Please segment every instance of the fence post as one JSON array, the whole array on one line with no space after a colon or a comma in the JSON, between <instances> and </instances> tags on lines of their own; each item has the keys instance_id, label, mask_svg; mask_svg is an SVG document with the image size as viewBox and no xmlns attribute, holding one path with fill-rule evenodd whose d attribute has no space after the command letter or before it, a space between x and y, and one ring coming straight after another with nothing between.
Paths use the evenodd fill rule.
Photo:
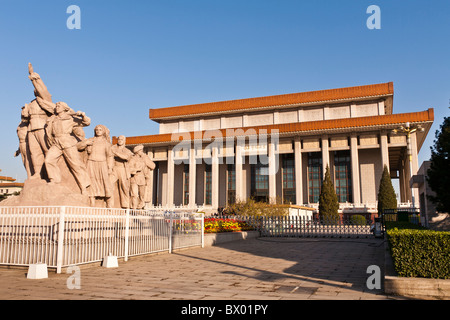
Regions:
<instances>
[{"instance_id":1,"label":"fence post","mask_svg":"<svg viewBox=\"0 0 450 320\"><path fill-rule=\"evenodd\" d=\"M169 212L170 217L169 224L169 253L172 253L172 245L173 229L173 217L172 213L174 212Z\"/></svg>"},{"instance_id":2,"label":"fence post","mask_svg":"<svg viewBox=\"0 0 450 320\"><path fill-rule=\"evenodd\" d=\"M124 254L124 261L128 261L128 253L129 247L128 249L129 243L129 217L130 209L128 208L126 209L125 226L125 235Z\"/></svg>"},{"instance_id":3,"label":"fence post","mask_svg":"<svg viewBox=\"0 0 450 320\"><path fill-rule=\"evenodd\" d=\"M266 229L265 230L265 234L269 235L267 236L272 236L270 228L271 227L269 219L270 218L266 216L265 215L263 224Z\"/></svg>"},{"instance_id":4,"label":"fence post","mask_svg":"<svg viewBox=\"0 0 450 320\"><path fill-rule=\"evenodd\" d=\"M202 220L201 223L201 245L203 249L204 247L204 213L201 213Z\"/></svg>"},{"instance_id":5,"label":"fence post","mask_svg":"<svg viewBox=\"0 0 450 320\"><path fill-rule=\"evenodd\" d=\"M64 251L64 238L65 212L66 206L61 206L60 209L59 225L58 234L57 256L57 273L60 274L62 270L63 259Z\"/></svg>"}]
</instances>

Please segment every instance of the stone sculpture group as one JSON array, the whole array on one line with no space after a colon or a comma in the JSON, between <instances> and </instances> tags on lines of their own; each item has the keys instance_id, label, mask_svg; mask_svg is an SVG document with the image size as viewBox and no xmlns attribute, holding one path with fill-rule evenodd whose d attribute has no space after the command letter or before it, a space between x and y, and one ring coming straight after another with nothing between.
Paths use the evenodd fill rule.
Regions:
<instances>
[{"instance_id":1,"label":"stone sculpture group","mask_svg":"<svg viewBox=\"0 0 450 320\"><path fill-rule=\"evenodd\" d=\"M93 138L86 138L83 128L90 125L91 119L83 112L75 111L64 102L53 102L52 97L41 78L29 63L29 77L34 87L34 100L22 107L20 124L17 129L19 147L14 156L21 156L28 178L25 182L22 194L14 199L7 199L2 205L81 205L114 207L140 209L145 206L145 196L152 172L155 167L154 163L143 151L143 145L138 145L131 151L125 145L125 136L119 136L116 145L112 145L109 129L103 125L96 125Z\"/></svg>"}]
</instances>

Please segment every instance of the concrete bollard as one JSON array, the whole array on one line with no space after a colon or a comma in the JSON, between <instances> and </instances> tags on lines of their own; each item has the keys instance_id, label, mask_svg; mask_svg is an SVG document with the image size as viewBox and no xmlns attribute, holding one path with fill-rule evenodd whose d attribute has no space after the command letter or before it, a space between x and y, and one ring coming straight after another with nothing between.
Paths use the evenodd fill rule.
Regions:
<instances>
[{"instance_id":1,"label":"concrete bollard","mask_svg":"<svg viewBox=\"0 0 450 320\"><path fill-rule=\"evenodd\" d=\"M47 264L39 263L37 264L33 264L29 266L27 276L28 279L43 279L48 278Z\"/></svg>"},{"instance_id":2,"label":"concrete bollard","mask_svg":"<svg viewBox=\"0 0 450 320\"><path fill-rule=\"evenodd\" d=\"M117 256L112 256L111 254L105 257L104 257L102 266L108 268L114 268L118 267L118 261Z\"/></svg>"}]
</instances>

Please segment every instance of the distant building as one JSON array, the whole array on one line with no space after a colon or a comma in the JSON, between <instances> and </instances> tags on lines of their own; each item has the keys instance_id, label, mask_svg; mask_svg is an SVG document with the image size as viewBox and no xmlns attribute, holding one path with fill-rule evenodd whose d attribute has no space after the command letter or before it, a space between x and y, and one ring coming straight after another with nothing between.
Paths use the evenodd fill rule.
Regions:
<instances>
[{"instance_id":1,"label":"distant building","mask_svg":"<svg viewBox=\"0 0 450 320\"><path fill-rule=\"evenodd\" d=\"M431 200L429 200L428 196L435 196L435 193L431 189L428 184L427 177L427 172L430 167L431 161L424 161L420 167L417 173L410 181L410 186L418 189L421 219L422 224L428 226L431 221L438 215L436 209L436 207Z\"/></svg>"},{"instance_id":2,"label":"distant building","mask_svg":"<svg viewBox=\"0 0 450 320\"><path fill-rule=\"evenodd\" d=\"M412 170L414 175L418 169L418 153L435 118L433 109L418 112L393 114L393 82L379 84L272 96L154 109L149 110L150 119L159 123L159 134L127 137L126 143L129 148L142 143L147 153L156 164L150 183L150 205L197 207L213 210L234 202L252 197L258 200L269 201L281 200L281 202L317 208L321 185L326 167L329 166L339 200L341 213L375 213L377 209L377 193L384 165L388 166L392 179L398 179L400 202L405 203L411 202L410 175L406 136L392 134L392 130L406 123L420 124L425 130L411 134L412 150Z\"/></svg>"},{"instance_id":3,"label":"distant building","mask_svg":"<svg viewBox=\"0 0 450 320\"><path fill-rule=\"evenodd\" d=\"M23 183L19 183L13 182L17 180L10 177L2 176L0 176L0 195L11 195L15 193L16 192L20 192L23 188L24 184Z\"/></svg>"}]
</instances>

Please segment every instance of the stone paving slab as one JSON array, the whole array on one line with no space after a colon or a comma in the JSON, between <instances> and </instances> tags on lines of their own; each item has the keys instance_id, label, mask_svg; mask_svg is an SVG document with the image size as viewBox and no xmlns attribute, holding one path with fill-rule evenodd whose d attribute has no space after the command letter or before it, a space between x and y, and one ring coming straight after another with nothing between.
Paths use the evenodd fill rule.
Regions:
<instances>
[{"instance_id":1,"label":"stone paving slab","mask_svg":"<svg viewBox=\"0 0 450 320\"><path fill-rule=\"evenodd\" d=\"M383 288L370 290L366 286L368 265L384 266L384 244L382 239L274 239L261 238L231 242L204 248L197 247L178 251L171 254L158 254L131 258L128 262L119 261L119 268L102 268L98 264L80 268L81 289L69 289L67 285L68 278L73 274L57 274L49 270L49 279L31 280L26 278L26 269L16 269L0 268L0 299L24 300L28 299L87 300L217 300L401 300L406 298L384 295Z\"/></svg>"}]
</instances>

